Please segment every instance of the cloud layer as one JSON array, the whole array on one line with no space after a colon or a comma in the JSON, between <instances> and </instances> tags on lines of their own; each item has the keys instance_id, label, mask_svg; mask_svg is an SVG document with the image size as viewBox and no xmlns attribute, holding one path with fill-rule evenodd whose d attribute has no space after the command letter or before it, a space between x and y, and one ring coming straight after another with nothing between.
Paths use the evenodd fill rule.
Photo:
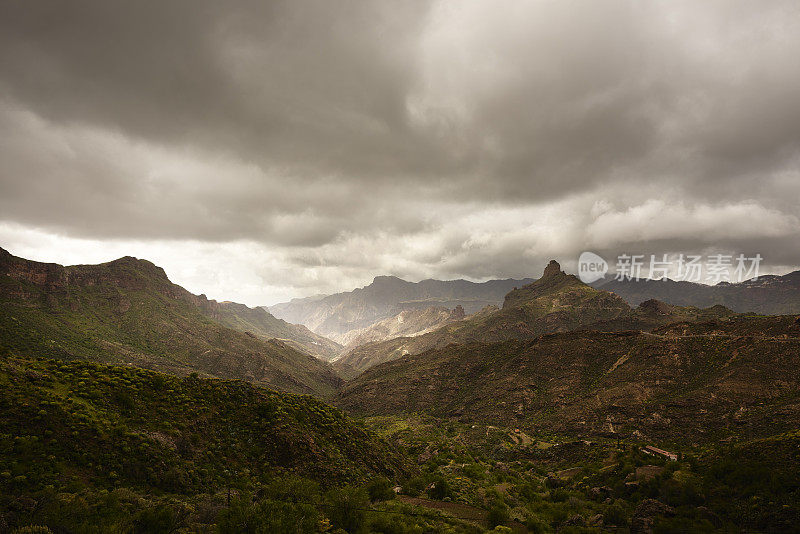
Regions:
<instances>
[{"instance_id":1,"label":"cloud layer","mask_svg":"<svg viewBox=\"0 0 800 534\"><path fill-rule=\"evenodd\" d=\"M800 88L800 9L796 2L530 2L362 2L290 1L221 3L212 1L126 2L6 2L0 6L0 243L15 252L55 261L94 261L136 250L167 267L177 281L214 296L261 304L292 296L351 288L385 272L413 279L535 275L551 256L570 264L584 248L607 254L724 251L762 254L774 270L800 264L800 106L796 104Z\"/></svg>"}]
</instances>

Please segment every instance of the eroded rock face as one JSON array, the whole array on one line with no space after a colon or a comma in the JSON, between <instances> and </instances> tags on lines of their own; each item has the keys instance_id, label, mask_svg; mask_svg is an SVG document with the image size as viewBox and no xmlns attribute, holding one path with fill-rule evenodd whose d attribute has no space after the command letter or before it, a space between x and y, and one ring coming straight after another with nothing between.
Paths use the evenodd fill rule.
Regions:
<instances>
[{"instance_id":1,"label":"eroded rock face","mask_svg":"<svg viewBox=\"0 0 800 534\"><path fill-rule=\"evenodd\" d=\"M543 273L542 278L547 278L555 276L561 273L561 268L559 263L555 260L551 260L546 267Z\"/></svg>"},{"instance_id":2,"label":"eroded rock face","mask_svg":"<svg viewBox=\"0 0 800 534\"><path fill-rule=\"evenodd\" d=\"M63 290L70 286L83 287L111 283L125 289L142 289L154 281L161 283L169 284L169 280L163 269L145 260L141 260L128 256L99 265L86 265L62 266L57 264L37 262L16 257L0 248L0 274L52 290Z\"/></svg>"}]
</instances>

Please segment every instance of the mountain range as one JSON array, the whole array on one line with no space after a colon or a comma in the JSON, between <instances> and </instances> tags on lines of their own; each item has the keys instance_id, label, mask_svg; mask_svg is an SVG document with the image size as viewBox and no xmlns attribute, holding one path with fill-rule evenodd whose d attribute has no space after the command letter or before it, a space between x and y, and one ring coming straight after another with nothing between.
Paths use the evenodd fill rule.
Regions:
<instances>
[{"instance_id":1,"label":"mountain range","mask_svg":"<svg viewBox=\"0 0 800 534\"><path fill-rule=\"evenodd\" d=\"M541 278L519 288L515 288L506 295L502 308L488 307L478 313L425 334L412 337L400 337L379 342L366 343L351 350L336 361L338 368L348 377L378 364L408 355L419 354L432 349L440 349L452 344L532 339L544 334L582 329L594 329L607 331L634 330L648 330L672 322L684 320L697 320L732 315L731 311L721 306L704 309L689 307L677 307L653 300L646 301L634 309L619 295L589 287L573 275L564 273L557 262L553 261L546 268Z\"/></svg>"},{"instance_id":2,"label":"mountain range","mask_svg":"<svg viewBox=\"0 0 800 534\"><path fill-rule=\"evenodd\" d=\"M351 291L324 296L315 296L269 306L268 311L275 316L288 322L305 325L313 331L343 344L347 343L348 335L351 331L364 329L381 320L393 317L406 310L422 310L432 307L443 307L453 309L460 305L466 314L472 314L489 305L499 305L510 290L531 283L531 279L516 280L512 279L490 281L479 283L462 280L442 281L429 279L414 283L392 276L377 276L371 284Z\"/></svg>"},{"instance_id":3,"label":"mountain range","mask_svg":"<svg viewBox=\"0 0 800 534\"><path fill-rule=\"evenodd\" d=\"M737 312L748 312L775 315L800 313L800 271L795 271L782 276L768 275L736 283L722 282L715 285L709 285L686 281L638 279L622 280L611 278L602 279L592 284L594 287L616 293L634 306L646 300L657 299L674 305L685 306L710 307L716 305L721 305Z\"/></svg>"},{"instance_id":4,"label":"mountain range","mask_svg":"<svg viewBox=\"0 0 800 534\"><path fill-rule=\"evenodd\" d=\"M148 261L127 257L99 265L62 266L20 259L0 251L0 531L53 532L482 532L495 526L519 532L581 531L678 532L790 531L799 520L800 317L739 313L717 303L705 308L638 298L634 306L619 294L588 286L551 261L538 280L474 283L427 281L415 284L384 276L366 288L338 296L312 314L339 329L338 342L270 314L266 309L210 300L172 283L163 270ZM781 276L743 286L741 298L778 287L790 304L793 290ZM331 297L304 300L310 309Z\"/></svg>"}]
</instances>

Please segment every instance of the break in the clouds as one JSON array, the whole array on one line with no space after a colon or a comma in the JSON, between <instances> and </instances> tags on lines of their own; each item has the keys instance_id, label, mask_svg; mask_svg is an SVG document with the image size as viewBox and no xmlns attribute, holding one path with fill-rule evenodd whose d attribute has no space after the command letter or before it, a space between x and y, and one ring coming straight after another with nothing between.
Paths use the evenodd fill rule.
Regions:
<instances>
[{"instance_id":1,"label":"break in the clouds","mask_svg":"<svg viewBox=\"0 0 800 534\"><path fill-rule=\"evenodd\" d=\"M661 253L719 251L761 253L772 270L800 265L800 63L800 6L795 2L407 2L209 2L32 1L0 3L0 245L19 255L60 262L100 261L127 254L150 258L193 291L256 304L361 285L380 273L420 278L535 276L551 256L569 265L581 251Z\"/></svg>"}]
</instances>

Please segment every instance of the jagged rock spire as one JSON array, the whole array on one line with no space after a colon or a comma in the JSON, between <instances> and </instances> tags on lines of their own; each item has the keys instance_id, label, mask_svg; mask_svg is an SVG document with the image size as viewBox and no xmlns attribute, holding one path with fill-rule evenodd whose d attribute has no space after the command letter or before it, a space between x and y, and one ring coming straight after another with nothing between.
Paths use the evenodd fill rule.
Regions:
<instances>
[{"instance_id":1,"label":"jagged rock spire","mask_svg":"<svg viewBox=\"0 0 800 534\"><path fill-rule=\"evenodd\" d=\"M543 273L542 278L546 278L554 276L560 273L561 269L560 264L555 260L551 260L545 269Z\"/></svg>"}]
</instances>

